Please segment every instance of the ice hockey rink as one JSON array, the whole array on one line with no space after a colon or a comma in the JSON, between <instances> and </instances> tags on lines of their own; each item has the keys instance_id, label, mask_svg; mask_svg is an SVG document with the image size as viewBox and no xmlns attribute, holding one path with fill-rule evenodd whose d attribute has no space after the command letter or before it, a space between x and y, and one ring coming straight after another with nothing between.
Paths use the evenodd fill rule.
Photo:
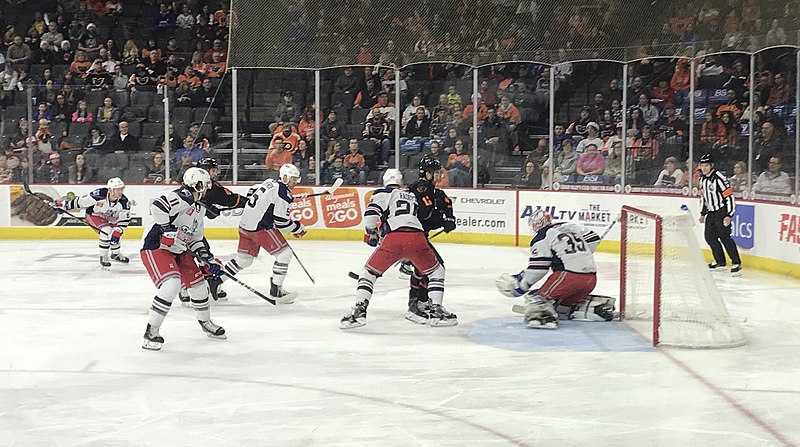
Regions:
<instances>
[{"instance_id":1,"label":"ice hockey rink","mask_svg":"<svg viewBox=\"0 0 800 447\"><path fill-rule=\"evenodd\" d=\"M139 241L124 241L123 250L134 257L129 265L114 264L112 272L99 271L94 240L1 242L0 266L5 284L0 313L0 445L7 446L775 446L800 446L800 282L748 269L740 279L714 274L733 318L744 327L750 342L741 348L713 350L655 349L624 322L597 323L563 322L557 331L527 330L510 308L516 302L497 293L492 282L499 273L519 271L528 261L523 248L439 244L447 266L445 305L459 316L459 326L437 329L404 321L408 286L392 271L378 282L365 327L342 332L337 323L354 302L355 283L346 273L360 270L371 249L357 242L291 241L297 252L318 281L313 286L293 260L285 287L300 292L299 302L275 308L233 283L225 283L230 300L213 306L212 318L227 329L227 341L205 338L191 310L175 303L160 332L166 340L162 352L143 351L140 346L154 289L138 257ZM598 254L599 293L618 296L618 263L616 255ZM238 277L266 293L272 258L264 255ZM235 241L217 241L212 244L216 254L225 260L235 251Z\"/></svg>"}]
</instances>

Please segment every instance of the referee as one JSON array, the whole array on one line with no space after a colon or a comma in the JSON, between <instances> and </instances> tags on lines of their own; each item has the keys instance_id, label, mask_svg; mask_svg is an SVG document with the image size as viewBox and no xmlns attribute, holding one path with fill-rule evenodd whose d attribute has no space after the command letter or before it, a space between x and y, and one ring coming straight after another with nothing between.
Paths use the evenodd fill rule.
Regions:
<instances>
[{"instance_id":1,"label":"referee","mask_svg":"<svg viewBox=\"0 0 800 447\"><path fill-rule=\"evenodd\" d=\"M731 260L732 264L731 275L736 276L741 276L741 263L737 247L731 236L731 220L735 210L735 202L732 189L723 174L714 169L712 156L708 154L701 155L699 167L702 173L699 180L701 195L702 210L699 221L705 224L705 238L712 251L714 261L708 265L711 270L725 268L726 260L723 245Z\"/></svg>"}]
</instances>

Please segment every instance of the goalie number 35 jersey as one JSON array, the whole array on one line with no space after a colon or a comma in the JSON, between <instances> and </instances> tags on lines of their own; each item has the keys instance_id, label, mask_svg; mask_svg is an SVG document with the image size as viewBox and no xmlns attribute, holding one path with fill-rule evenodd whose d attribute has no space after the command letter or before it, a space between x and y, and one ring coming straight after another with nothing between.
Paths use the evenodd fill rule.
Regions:
<instances>
[{"instance_id":1,"label":"goalie number 35 jersey","mask_svg":"<svg viewBox=\"0 0 800 447\"><path fill-rule=\"evenodd\" d=\"M597 269L594 261L593 254L600 240L598 235L582 226L571 222L562 222L543 228L531 240L529 269L540 270L566 271L576 273L596 273Z\"/></svg>"}]
</instances>

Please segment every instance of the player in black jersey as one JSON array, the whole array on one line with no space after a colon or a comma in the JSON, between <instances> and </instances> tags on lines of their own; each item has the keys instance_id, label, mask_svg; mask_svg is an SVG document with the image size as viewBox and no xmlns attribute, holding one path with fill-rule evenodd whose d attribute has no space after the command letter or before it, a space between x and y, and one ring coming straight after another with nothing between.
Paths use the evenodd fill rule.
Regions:
<instances>
[{"instance_id":1,"label":"player in black jersey","mask_svg":"<svg viewBox=\"0 0 800 447\"><path fill-rule=\"evenodd\" d=\"M212 182L212 186L205 194L202 201L207 210L206 217L210 219L214 219L218 217L222 211L240 208L244 208L247 202L246 198L229 190L219 183L218 178L218 162L213 158L206 158L201 159L197 162L196 166L205 170L208 172ZM227 297L227 293L221 289L219 289L219 285L215 283L211 288L213 300L219 300ZM189 297L185 288L182 288L179 297L182 303L189 303ZM213 277L210 273L203 269L204 275L211 285L211 281L218 279ZM204 238L203 242L208 249L208 242Z\"/></svg>"},{"instance_id":2,"label":"player in black jersey","mask_svg":"<svg viewBox=\"0 0 800 447\"><path fill-rule=\"evenodd\" d=\"M440 228L448 233L454 230L456 226L451 200L443 190L436 188L433 182L435 173L442 169L441 162L437 159L426 156L419 161L419 180L409 187L409 191L415 194L419 206L417 216L420 221L427 236L428 232ZM405 317L410 321L420 324L427 324L431 304L427 292L428 278L410 264L403 264L406 269L413 270L410 277L409 307ZM433 250L439 262L444 265L443 260L429 240L429 244Z\"/></svg>"}]
</instances>

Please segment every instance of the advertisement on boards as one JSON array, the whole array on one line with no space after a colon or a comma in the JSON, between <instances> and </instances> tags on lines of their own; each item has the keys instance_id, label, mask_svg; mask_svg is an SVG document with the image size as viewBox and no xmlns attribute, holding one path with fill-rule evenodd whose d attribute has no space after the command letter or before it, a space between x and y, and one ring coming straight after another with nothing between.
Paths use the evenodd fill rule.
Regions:
<instances>
[{"instance_id":1,"label":"advertisement on boards","mask_svg":"<svg viewBox=\"0 0 800 447\"><path fill-rule=\"evenodd\" d=\"M325 227L338 229L358 227L361 225L363 211L360 201L359 191L355 188L340 188L328 195L320 196L321 213Z\"/></svg>"},{"instance_id":2,"label":"advertisement on boards","mask_svg":"<svg viewBox=\"0 0 800 447\"><path fill-rule=\"evenodd\" d=\"M8 194L10 206L10 218L9 223L11 227L44 226L68 227L83 226L82 220L63 214L57 214L47 202L53 202L57 200L69 200L91 192L99 186L84 186L65 184L57 185L32 185L31 190L36 197L26 193L21 185L12 185L8 187ZM126 190L126 196L129 200L131 207L131 227L142 226L142 210L137 199L129 195ZM84 214L83 210L71 210L70 212L79 218L83 218Z\"/></svg>"},{"instance_id":3,"label":"advertisement on boards","mask_svg":"<svg viewBox=\"0 0 800 447\"><path fill-rule=\"evenodd\" d=\"M732 237L739 248L752 249L755 243L755 207L751 205L738 204L731 222L732 230Z\"/></svg>"},{"instance_id":4,"label":"advertisement on boards","mask_svg":"<svg viewBox=\"0 0 800 447\"><path fill-rule=\"evenodd\" d=\"M514 191L487 191L483 190L447 189L446 192L452 201L454 214L456 219L457 231L473 233L498 234L515 234L514 216L516 207L516 196Z\"/></svg>"}]
</instances>

